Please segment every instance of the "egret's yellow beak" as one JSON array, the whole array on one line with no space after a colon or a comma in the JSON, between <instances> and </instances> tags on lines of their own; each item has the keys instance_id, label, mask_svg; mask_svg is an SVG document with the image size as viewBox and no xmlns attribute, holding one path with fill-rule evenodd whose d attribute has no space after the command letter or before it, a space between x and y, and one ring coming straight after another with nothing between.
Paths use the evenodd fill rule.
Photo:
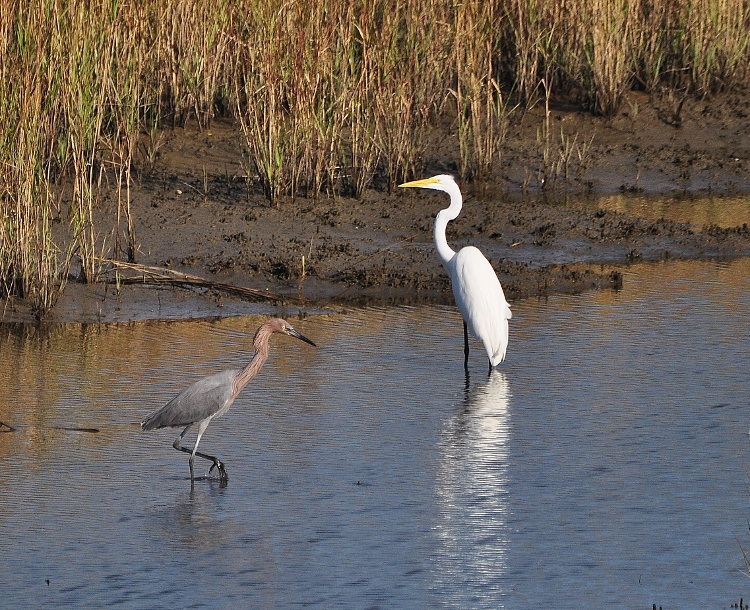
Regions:
<instances>
[{"instance_id":1,"label":"egret's yellow beak","mask_svg":"<svg viewBox=\"0 0 750 610\"><path fill-rule=\"evenodd\" d=\"M434 177L427 178L403 183L398 186L406 188L411 187L428 188L432 185L440 183L438 179Z\"/></svg>"}]
</instances>

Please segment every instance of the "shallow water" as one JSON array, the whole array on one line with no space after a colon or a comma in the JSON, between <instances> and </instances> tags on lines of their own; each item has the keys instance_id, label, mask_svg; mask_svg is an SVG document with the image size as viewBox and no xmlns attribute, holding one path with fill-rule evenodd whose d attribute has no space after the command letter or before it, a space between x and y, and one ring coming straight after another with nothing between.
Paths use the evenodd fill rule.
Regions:
<instances>
[{"instance_id":1,"label":"shallow water","mask_svg":"<svg viewBox=\"0 0 750 610\"><path fill-rule=\"evenodd\" d=\"M179 429L142 433L135 424L197 377L244 363L258 318L56 327L47 332L4 328L0 332L0 420L18 429L0 436L0 588L4 607L338 607L587 608L604 607L725 608L750 596L741 547L750 552L750 473L749 468L750 260L723 263L672 262L634 267L625 273L623 290L514 303L508 359L489 378L479 345L474 342L468 384L463 368L461 320L453 307L431 307L354 310L292 322L320 347L274 336L270 361L226 415L210 424L200 448L227 461L228 486L205 480L190 486L186 456L170 448ZM96 433L61 428L98 428Z\"/></svg>"},{"instance_id":2,"label":"shallow water","mask_svg":"<svg viewBox=\"0 0 750 610\"><path fill-rule=\"evenodd\" d=\"M698 230L707 225L714 225L722 227L736 227L748 222L750 215L750 199L745 195L730 196L724 195L694 197L659 197L628 194L620 194L598 198L591 203L597 208L612 210L632 216L657 220L662 218L692 225Z\"/></svg>"}]
</instances>

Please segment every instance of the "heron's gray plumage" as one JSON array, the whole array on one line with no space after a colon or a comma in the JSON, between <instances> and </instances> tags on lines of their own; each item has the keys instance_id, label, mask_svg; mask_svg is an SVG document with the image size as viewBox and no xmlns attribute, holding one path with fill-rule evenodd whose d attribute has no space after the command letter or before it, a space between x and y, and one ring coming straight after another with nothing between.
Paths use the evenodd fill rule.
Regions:
<instances>
[{"instance_id":1,"label":"heron's gray plumage","mask_svg":"<svg viewBox=\"0 0 750 610\"><path fill-rule=\"evenodd\" d=\"M241 369L225 371L203 378L183 391L171 400L161 409L142 422L142 430L150 430L168 427L186 426L210 417L215 417L224 413L229 407L234 398L232 394L232 381L240 373Z\"/></svg>"},{"instance_id":2,"label":"heron's gray plumage","mask_svg":"<svg viewBox=\"0 0 750 610\"><path fill-rule=\"evenodd\" d=\"M173 444L173 448L190 454L189 467L190 465L191 482L194 478L193 463L196 455L213 462L209 473L217 466L222 481L226 481L227 475L224 465L216 457L197 452L197 448L201 438L211 420L227 411L236 397L249 382L256 376L269 356L269 341L272 333L281 333L298 338L314 346L313 342L302 335L281 318L274 318L261 325L253 338L254 356L244 368L224 371L201 379L183 391L156 412L145 419L140 425L144 431L167 427L186 426ZM182 439L193 425L197 425L197 435L193 450L181 447Z\"/></svg>"}]
</instances>

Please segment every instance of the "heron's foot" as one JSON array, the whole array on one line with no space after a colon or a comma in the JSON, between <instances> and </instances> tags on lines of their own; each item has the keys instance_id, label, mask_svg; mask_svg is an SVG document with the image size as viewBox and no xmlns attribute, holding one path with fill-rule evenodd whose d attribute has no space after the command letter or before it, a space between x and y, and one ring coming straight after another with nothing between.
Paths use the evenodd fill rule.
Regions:
<instances>
[{"instance_id":1,"label":"heron's foot","mask_svg":"<svg viewBox=\"0 0 750 610\"><path fill-rule=\"evenodd\" d=\"M219 477L221 481L228 481L228 475L224 464L219 460L215 459L212 465L209 470L209 476L213 471L216 467L218 470Z\"/></svg>"}]
</instances>

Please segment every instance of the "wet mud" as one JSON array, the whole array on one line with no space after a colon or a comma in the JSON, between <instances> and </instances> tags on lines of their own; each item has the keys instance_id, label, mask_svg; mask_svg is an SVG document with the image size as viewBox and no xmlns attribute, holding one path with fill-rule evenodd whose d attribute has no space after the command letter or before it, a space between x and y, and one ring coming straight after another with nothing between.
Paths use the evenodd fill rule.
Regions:
<instances>
[{"instance_id":1,"label":"wet mud","mask_svg":"<svg viewBox=\"0 0 750 610\"><path fill-rule=\"evenodd\" d=\"M743 194L750 191L750 98L733 94L710 100L688 100L680 106L678 118L670 114L670 101L631 94L618 115L608 119L558 106L547 117L540 107L515 120L508 131L498 170L490 179L463 183L464 207L460 217L448 225L448 241L455 250L470 243L480 248L495 267L509 299L621 287L623 268L640 262L676 258L736 257L750 254L750 229L745 218L733 226L695 225L651 216L626 214L596 205L599 197L619 193L626 197L678 198L685 200ZM289 306L304 309L369 303L452 302L449 280L432 247L432 228L436 212L449 204L446 194L421 190L394 193L378 181L358 200L338 196L283 198L271 206L258 186L247 181L240 128L227 120L216 120L208 130L200 131L191 126L166 133L154 167L140 173L132 195L138 263L177 270L219 282L255 288L287 297ZM122 285L116 273L102 277L109 282L88 287L71 280L50 319L60 321L98 321L233 314L249 310L248 302L219 290ZM429 134L430 145L425 152L425 175L455 173L458 144L454 126L445 125ZM117 204L114 190L100 201L98 227L112 226ZM29 318L21 302L5 304L4 320ZM549 125L550 144L539 140L540 125Z\"/></svg>"}]
</instances>

